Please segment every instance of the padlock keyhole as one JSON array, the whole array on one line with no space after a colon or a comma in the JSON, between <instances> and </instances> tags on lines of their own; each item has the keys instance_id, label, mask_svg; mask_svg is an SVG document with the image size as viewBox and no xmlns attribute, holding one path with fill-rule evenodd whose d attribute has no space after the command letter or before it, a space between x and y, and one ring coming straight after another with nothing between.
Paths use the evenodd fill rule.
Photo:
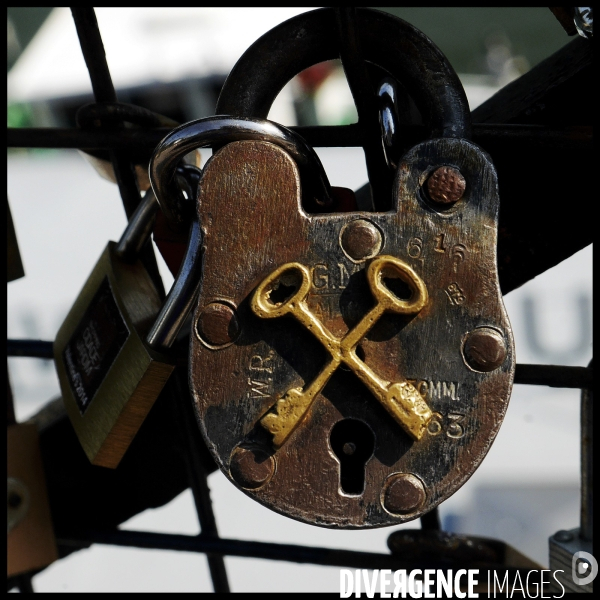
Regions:
<instances>
[{"instance_id":1,"label":"padlock keyhole","mask_svg":"<svg viewBox=\"0 0 600 600\"><path fill-rule=\"evenodd\" d=\"M360 495L364 492L365 482L365 467L367 462L373 454L375 446L375 436L372 430L364 422L354 419L345 419L335 424L330 435L330 441L331 447L340 464L340 487L345 494Z\"/></svg>"}]
</instances>

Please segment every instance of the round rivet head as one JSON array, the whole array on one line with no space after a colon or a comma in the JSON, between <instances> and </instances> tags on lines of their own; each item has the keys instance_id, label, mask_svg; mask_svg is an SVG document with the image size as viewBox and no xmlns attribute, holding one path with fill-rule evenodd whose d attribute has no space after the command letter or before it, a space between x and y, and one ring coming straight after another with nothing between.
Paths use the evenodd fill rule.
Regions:
<instances>
[{"instance_id":1,"label":"round rivet head","mask_svg":"<svg viewBox=\"0 0 600 600\"><path fill-rule=\"evenodd\" d=\"M569 531L563 530L559 530L554 536L554 540L561 542L567 542L572 541L574 537L573 534Z\"/></svg>"},{"instance_id":2,"label":"round rivet head","mask_svg":"<svg viewBox=\"0 0 600 600\"><path fill-rule=\"evenodd\" d=\"M428 195L432 201L443 204L451 204L456 202L462 198L466 188L466 182L459 170L453 167L443 166L436 169L426 181Z\"/></svg>"},{"instance_id":3,"label":"round rivet head","mask_svg":"<svg viewBox=\"0 0 600 600\"><path fill-rule=\"evenodd\" d=\"M267 483L273 474L275 466L274 458L263 451L255 448L251 449L238 447L232 453L230 463L230 472L233 479L241 486L248 489L256 489Z\"/></svg>"},{"instance_id":4,"label":"round rivet head","mask_svg":"<svg viewBox=\"0 0 600 600\"><path fill-rule=\"evenodd\" d=\"M239 321L235 311L231 306L219 302L215 302L206 306L200 314L196 325L198 334L203 341L210 346L215 347L219 347L227 345L235 341L240 331Z\"/></svg>"},{"instance_id":5,"label":"round rivet head","mask_svg":"<svg viewBox=\"0 0 600 600\"><path fill-rule=\"evenodd\" d=\"M402 515L411 513L417 510L424 504L426 497L424 486L420 479L414 475L402 473L403 474L394 474L389 477L385 484L382 499L384 508L390 513Z\"/></svg>"},{"instance_id":6,"label":"round rivet head","mask_svg":"<svg viewBox=\"0 0 600 600\"><path fill-rule=\"evenodd\" d=\"M466 338L464 345L464 356L465 360L470 367L476 371L487 372L493 371L502 365L507 355L507 348L505 340L501 333L496 330L489 327L480 327L469 333Z\"/></svg>"},{"instance_id":7,"label":"round rivet head","mask_svg":"<svg viewBox=\"0 0 600 600\"><path fill-rule=\"evenodd\" d=\"M378 228L368 220L360 219L349 222L342 231L341 240L341 245L346 254L351 258L358 261L365 260L378 254L382 245L382 235Z\"/></svg>"}]
</instances>

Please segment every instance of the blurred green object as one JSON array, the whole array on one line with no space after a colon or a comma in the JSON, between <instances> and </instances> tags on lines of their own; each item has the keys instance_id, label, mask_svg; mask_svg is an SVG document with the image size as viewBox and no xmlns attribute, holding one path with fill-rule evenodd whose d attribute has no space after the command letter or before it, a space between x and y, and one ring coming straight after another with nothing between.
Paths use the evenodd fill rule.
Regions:
<instances>
[{"instance_id":1,"label":"blurred green object","mask_svg":"<svg viewBox=\"0 0 600 600\"><path fill-rule=\"evenodd\" d=\"M7 107L7 127L29 127L33 126L33 113L29 104L9 104Z\"/></svg>"}]
</instances>

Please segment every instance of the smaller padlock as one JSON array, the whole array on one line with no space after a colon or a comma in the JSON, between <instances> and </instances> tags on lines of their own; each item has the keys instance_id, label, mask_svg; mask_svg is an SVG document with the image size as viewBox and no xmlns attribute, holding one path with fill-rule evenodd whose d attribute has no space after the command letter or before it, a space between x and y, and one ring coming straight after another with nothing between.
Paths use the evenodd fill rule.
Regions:
<instances>
[{"instance_id":1,"label":"smaller padlock","mask_svg":"<svg viewBox=\"0 0 600 600\"><path fill-rule=\"evenodd\" d=\"M149 275L137 256L150 234L158 205L151 190L135 212L119 243L109 242L58 333L54 345L55 362L66 408L79 440L89 459L95 465L116 468L174 369L174 361L163 352L172 344L185 316L181 314L174 315L175 327L165 343L164 330L173 323L161 313L160 326L154 328L154 343L147 344L144 338L153 325L161 307L159 295ZM191 304L181 303L181 291L194 295L195 283L176 282L164 308L169 307L168 315ZM183 278L200 278L188 262L196 259L193 251L182 267Z\"/></svg>"},{"instance_id":2,"label":"smaller padlock","mask_svg":"<svg viewBox=\"0 0 600 600\"><path fill-rule=\"evenodd\" d=\"M58 558L39 445L37 427L32 424L13 424L7 428L7 576L13 576L42 568L53 562Z\"/></svg>"},{"instance_id":3,"label":"smaller padlock","mask_svg":"<svg viewBox=\"0 0 600 600\"><path fill-rule=\"evenodd\" d=\"M16 234L12 218L9 204L7 199L7 282L9 282L20 278L24 276L24 270L16 236Z\"/></svg>"}]
</instances>

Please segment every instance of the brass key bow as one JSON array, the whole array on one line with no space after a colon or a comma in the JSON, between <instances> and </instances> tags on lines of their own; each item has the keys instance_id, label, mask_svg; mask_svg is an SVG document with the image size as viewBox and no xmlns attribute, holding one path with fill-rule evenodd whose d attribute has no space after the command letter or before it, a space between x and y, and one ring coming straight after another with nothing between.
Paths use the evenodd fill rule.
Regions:
<instances>
[{"instance_id":1,"label":"brass key bow","mask_svg":"<svg viewBox=\"0 0 600 600\"><path fill-rule=\"evenodd\" d=\"M278 448L284 444L339 365L343 362L354 372L409 435L417 441L421 438L432 415L432 411L413 385L405 381L394 383L383 380L356 355L355 351L358 344L386 311L402 314L416 314L426 305L428 296L425 284L412 268L402 261L391 256L380 256L373 260L367 270L367 278L372 293L376 301L375 306L341 339L334 336L309 309L306 299L310 290L310 273L307 267L299 263L286 263L275 270L260 283L251 300L251 306L256 315L262 318L277 318L290 313L303 324L325 347L332 357L313 382L304 388L291 388L261 420L261 425L273 435L273 445ZM383 277L394 272L402 276L413 292L408 300L402 300L384 285ZM293 294L279 302L274 298L281 287L297 288Z\"/></svg>"}]
</instances>

